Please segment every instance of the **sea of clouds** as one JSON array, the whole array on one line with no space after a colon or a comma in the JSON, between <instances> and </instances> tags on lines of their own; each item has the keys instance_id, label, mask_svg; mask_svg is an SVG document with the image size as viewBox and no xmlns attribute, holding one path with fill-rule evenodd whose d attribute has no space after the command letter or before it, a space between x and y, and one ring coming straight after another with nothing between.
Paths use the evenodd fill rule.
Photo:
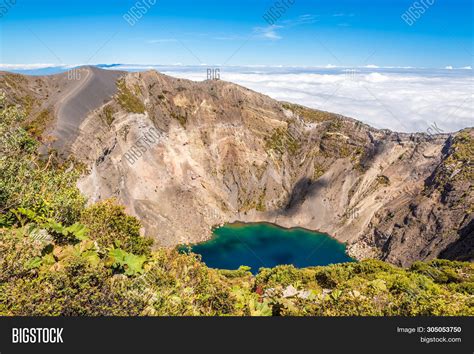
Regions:
<instances>
[{"instance_id":1,"label":"sea of clouds","mask_svg":"<svg viewBox=\"0 0 474 354\"><path fill-rule=\"evenodd\" d=\"M360 120L374 127L403 132L453 132L468 127L474 127L474 80L471 68L422 69L418 68L381 68L373 66L358 68L325 67L321 68L307 67L268 67L264 66L230 67L186 66L178 65L169 66L116 64L114 65L98 65L105 68L120 70L139 71L153 69L171 76L198 81L206 80L208 69L220 69L220 79L236 83L279 100L301 104L313 108L337 113ZM49 66L37 67L8 67L0 64L0 70L7 70L32 74L43 74L65 71L73 66L53 67Z\"/></svg>"}]
</instances>

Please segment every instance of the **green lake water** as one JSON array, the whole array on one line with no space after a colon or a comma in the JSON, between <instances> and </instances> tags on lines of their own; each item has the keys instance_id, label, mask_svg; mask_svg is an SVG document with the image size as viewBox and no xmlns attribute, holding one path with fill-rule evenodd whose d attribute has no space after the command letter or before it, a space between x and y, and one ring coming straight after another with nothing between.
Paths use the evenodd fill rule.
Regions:
<instances>
[{"instance_id":1,"label":"green lake water","mask_svg":"<svg viewBox=\"0 0 474 354\"><path fill-rule=\"evenodd\" d=\"M263 223L246 224L237 223L226 225L214 230L214 237L208 241L190 246L193 253L200 254L207 267L223 269L237 269L242 265L251 267L254 274L261 267L272 267L284 264L291 264L300 268L304 267L354 261L345 252L345 245L326 235L319 233L299 228L287 229L281 228L271 224Z\"/></svg>"}]
</instances>

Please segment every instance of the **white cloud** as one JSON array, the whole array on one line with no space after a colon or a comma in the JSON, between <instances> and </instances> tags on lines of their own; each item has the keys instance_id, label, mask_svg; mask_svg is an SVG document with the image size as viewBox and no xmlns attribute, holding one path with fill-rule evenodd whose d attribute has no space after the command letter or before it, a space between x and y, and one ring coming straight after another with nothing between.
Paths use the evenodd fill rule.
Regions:
<instances>
[{"instance_id":1,"label":"white cloud","mask_svg":"<svg viewBox=\"0 0 474 354\"><path fill-rule=\"evenodd\" d=\"M224 35L220 36L212 37L216 40L224 40L228 41L239 40L245 40L249 37L238 35Z\"/></svg>"},{"instance_id":2,"label":"white cloud","mask_svg":"<svg viewBox=\"0 0 474 354\"><path fill-rule=\"evenodd\" d=\"M331 16L336 17L354 17L354 14L350 13L349 14L343 13L336 13Z\"/></svg>"},{"instance_id":3,"label":"white cloud","mask_svg":"<svg viewBox=\"0 0 474 354\"><path fill-rule=\"evenodd\" d=\"M295 26L303 25L307 24L311 24L319 21L319 17L318 15L308 14L303 14L305 15L301 15L295 19L293 19L281 21L281 23L288 27Z\"/></svg>"},{"instance_id":4,"label":"white cloud","mask_svg":"<svg viewBox=\"0 0 474 354\"><path fill-rule=\"evenodd\" d=\"M268 39L273 40L278 40L282 38L280 34L277 33L277 30L310 24L314 23L318 21L318 15L308 14L304 14L296 18L282 21L280 21L278 26L274 24L266 27L256 27L253 29L255 34L260 38Z\"/></svg>"},{"instance_id":5,"label":"white cloud","mask_svg":"<svg viewBox=\"0 0 474 354\"><path fill-rule=\"evenodd\" d=\"M254 30L258 37L273 40L278 40L282 38L276 31L281 28L282 28L282 26L274 25L270 25L272 26L262 27L256 27Z\"/></svg>"},{"instance_id":6,"label":"white cloud","mask_svg":"<svg viewBox=\"0 0 474 354\"><path fill-rule=\"evenodd\" d=\"M474 99L472 91L474 78L467 73L463 74L461 70L444 71L408 69L382 69L362 68L358 71L333 68L305 69L299 68L259 68L258 71L250 68L225 68L220 69L222 80L234 82L282 101L290 101L314 108L337 113L360 120L374 127L404 132L425 132L434 122L445 132L452 132L468 127L474 127ZM205 73L193 71L182 72L169 69L166 74L199 81L205 79Z\"/></svg>"},{"instance_id":7,"label":"white cloud","mask_svg":"<svg viewBox=\"0 0 474 354\"><path fill-rule=\"evenodd\" d=\"M178 40L171 38L166 38L162 39L152 39L145 41L149 44L166 43L175 42Z\"/></svg>"},{"instance_id":8,"label":"white cloud","mask_svg":"<svg viewBox=\"0 0 474 354\"><path fill-rule=\"evenodd\" d=\"M1 64L0 62L0 70L30 70L46 68L53 67L57 66L57 64L50 64L52 63L47 64L43 64L39 63L35 64Z\"/></svg>"},{"instance_id":9,"label":"white cloud","mask_svg":"<svg viewBox=\"0 0 474 354\"><path fill-rule=\"evenodd\" d=\"M453 66L446 66L445 69L448 70L453 70Z\"/></svg>"}]
</instances>

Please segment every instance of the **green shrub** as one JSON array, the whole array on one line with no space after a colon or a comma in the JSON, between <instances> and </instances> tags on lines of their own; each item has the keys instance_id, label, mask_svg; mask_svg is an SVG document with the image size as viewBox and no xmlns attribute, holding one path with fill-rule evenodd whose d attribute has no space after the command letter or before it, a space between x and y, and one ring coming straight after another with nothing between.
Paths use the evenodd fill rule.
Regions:
<instances>
[{"instance_id":1,"label":"green shrub","mask_svg":"<svg viewBox=\"0 0 474 354\"><path fill-rule=\"evenodd\" d=\"M139 255L149 255L151 246L153 242L151 239L145 238L140 235L140 230L141 226L139 220L134 217L127 215L123 206L118 205L115 200L111 199L100 202L89 207L83 212L80 219L82 224L88 227L91 240L97 241L100 246L105 248L114 246L122 249L128 252Z\"/></svg>"},{"instance_id":2,"label":"green shrub","mask_svg":"<svg viewBox=\"0 0 474 354\"><path fill-rule=\"evenodd\" d=\"M109 270L102 266L92 266L80 257L73 257L62 268L40 272L37 277L16 279L3 287L0 309L0 315L59 316L133 316L140 315L145 308L146 301L138 295L129 290L132 285L130 281L125 282L122 286L116 286Z\"/></svg>"},{"instance_id":3,"label":"green shrub","mask_svg":"<svg viewBox=\"0 0 474 354\"><path fill-rule=\"evenodd\" d=\"M16 107L5 107L5 96L0 97L0 119L0 226L11 223L15 220L10 210L21 207L43 213L43 214L67 225L74 224L84 206L85 199L77 188L76 184L79 174L76 169L69 169L69 165L64 164L60 165L54 161L54 156L49 156L48 160L44 161L38 158L35 152L38 145L37 141L18 125L25 115L23 111Z\"/></svg>"}]
</instances>

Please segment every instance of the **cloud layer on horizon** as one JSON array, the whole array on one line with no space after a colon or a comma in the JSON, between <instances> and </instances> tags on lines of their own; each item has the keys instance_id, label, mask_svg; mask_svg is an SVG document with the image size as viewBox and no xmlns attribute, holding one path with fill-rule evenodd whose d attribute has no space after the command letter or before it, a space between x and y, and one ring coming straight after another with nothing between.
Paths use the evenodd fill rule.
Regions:
<instances>
[{"instance_id":1,"label":"cloud layer on horizon","mask_svg":"<svg viewBox=\"0 0 474 354\"><path fill-rule=\"evenodd\" d=\"M309 107L337 113L357 119L377 128L381 128L404 132L424 132L435 124L442 132L452 132L468 127L474 127L474 79L471 68L449 69L383 68L372 66L351 69L331 66L320 68L248 66L244 67L220 67L222 80L233 82L265 94L278 100L301 104ZM137 71L153 69L172 76L198 81L206 80L207 66L167 66L114 64L101 67L120 70ZM31 65L25 68L29 74L41 74L40 65ZM20 65L6 68L0 64L0 70L10 69L21 72ZM56 69L58 73L73 67L69 65Z\"/></svg>"},{"instance_id":2,"label":"cloud layer on horizon","mask_svg":"<svg viewBox=\"0 0 474 354\"><path fill-rule=\"evenodd\" d=\"M470 72L442 73L425 72L413 70L406 72L389 72L385 71L341 69L314 72L296 71L281 72L261 71L248 72L226 71L224 67L221 71L221 79L233 82L265 94L278 100L302 104L309 107L337 113L358 119L374 127L403 132L424 132L435 124L444 132L453 132L468 127L474 127L474 79ZM198 81L205 77L205 72L173 70L164 72L170 75Z\"/></svg>"}]
</instances>

